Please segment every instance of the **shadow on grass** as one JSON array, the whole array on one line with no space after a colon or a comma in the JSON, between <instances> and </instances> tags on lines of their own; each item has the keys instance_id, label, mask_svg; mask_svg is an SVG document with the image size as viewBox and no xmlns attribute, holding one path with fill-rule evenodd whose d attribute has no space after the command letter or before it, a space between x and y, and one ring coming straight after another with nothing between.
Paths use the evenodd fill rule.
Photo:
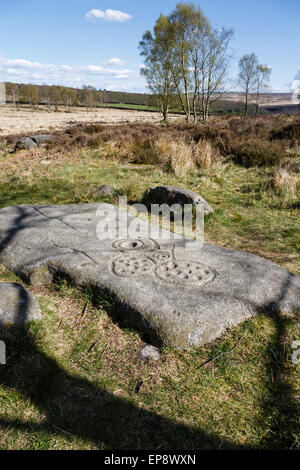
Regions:
<instances>
[{"instance_id":1,"label":"shadow on grass","mask_svg":"<svg viewBox=\"0 0 300 470\"><path fill-rule=\"evenodd\" d=\"M298 319L283 315L271 305L266 305L264 309L272 320L275 328L274 334L270 340L267 349L267 353L265 362L266 370L266 379L265 383L266 397L261 406L261 417L268 420L269 426L267 436L262 440L260 444L262 448L271 449L294 449L297 445L295 441L298 427L298 435L300 430L298 419L300 412L300 405L295 395L295 391L293 388L289 379L289 372L292 366L291 361L288 340L287 327ZM292 275L289 274L277 298L278 302L284 298L290 284Z\"/></svg>"},{"instance_id":2,"label":"shadow on grass","mask_svg":"<svg viewBox=\"0 0 300 470\"><path fill-rule=\"evenodd\" d=\"M300 404L296 397L295 392L289 378L289 370L292 366L291 361L289 347L287 340L287 328L292 321L290 318L283 317L278 311L270 316L274 322L275 332L269 343L267 350L266 365L266 380L265 385L266 393L266 397L261 406L263 418L269 418L269 424L268 435L261 441L261 447L269 449L293 449L297 447L296 439L296 435L300 430L298 418L300 414Z\"/></svg>"},{"instance_id":3,"label":"shadow on grass","mask_svg":"<svg viewBox=\"0 0 300 470\"><path fill-rule=\"evenodd\" d=\"M233 449L238 447L231 443L212 434L205 433L200 430L177 423L136 406L129 401L115 396L96 386L83 378L78 377L67 372L54 360L39 350L32 335L24 331L17 336L8 334L12 339L7 345L8 355L13 354L7 365L2 367L0 375L0 382L3 386L15 389L27 400L34 404L45 417L43 423L39 424L17 420L0 419L0 426L7 428L12 428L31 433L44 432L51 434L61 433L70 436L77 436L93 443L99 448L120 449L145 449L154 450L158 448L167 449Z\"/></svg>"}]
</instances>

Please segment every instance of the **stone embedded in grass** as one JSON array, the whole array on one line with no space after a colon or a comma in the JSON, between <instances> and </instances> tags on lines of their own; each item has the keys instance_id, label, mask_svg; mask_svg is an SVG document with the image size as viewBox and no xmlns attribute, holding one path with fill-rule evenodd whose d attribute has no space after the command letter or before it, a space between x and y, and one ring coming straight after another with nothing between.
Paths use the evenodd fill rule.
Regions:
<instances>
[{"instance_id":1,"label":"stone embedded in grass","mask_svg":"<svg viewBox=\"0 0 300 470\"><path fill-rule=\"evenodd\" d=\"M158 186L154 188L150 188L143 198L142 203L148 207L152 204L163 204L165 203L169 205L178 204L182 206L186 204L198 205L202 205L204 209L204 214L209 214L213 212L213 210L209 204L198 194L193 191L187 189L181 188L174 186Z\"/></svg>"},{"instance_id":2,"label":"stone embedded in grass","mask_svg":"<svg viewBox=\"0 0 300 470\"><path fill-rule=\"evenodd\" d=\"M104 226L103 213L119 214L116 207L108 204L54 205L39 206L29 205L0 208L0 260L6 267L34 284L45 284L65 277L81 288L89 287L96 296L108 296L114 304L113 314L126 324L142 330L150 342L180 348L203 345L221 336L228 328L233 327L259 313L281 312L291 314L300 308L300 278L270 261L248 253L230 250L205 244L201 249L196 244L186 250L180 237L168 232L169 239L148 238L151 225L128 214L128 224L138 224L140 231L138 237L125 240L97 238Z\"/></svg>"},{"instance_id":3,"label":"stone embedded in grass","mask_svg":"<svg viewBox=\"0 0 300 470\"><path fill-rule=\"evenodd\" d=\"M20 326L28 322L42 319L39 304L35 296L21 285L16 283L1 282L0 285L0 326L6 326L15 325Z\"/></svg>"},{"instance_id":4,"label":"stone embedded in grass","mask_svg":"<svg viewBox=\"0 0 300 470\"><path fill-rule=\"evenodd\" d=\"M45 143L52 140L54 136L53 135L45 134L37 134L39 135L30 136L31 139L35 142L38 147L40 147L44 146Z\"/></svg>"},{"instance_id":5,"label":"stone embedded in grass","mask_svg":"<svg viewBox=\"0 0 300 470\"><path fill-rule=\"evenodd\" d=\"M141 351L140 353L143 358L147 360L154 360L156 361L160 359L160 352L158 348L152 345L146 345Z\"/></svg>"},{"instance_id":6,"label":"stone embedded in grass","mask_svg":"<svg viewBox=\"0 0 300 470\"><path fill-rule=\"evenodd\" d=\"M98 187L93 189L92 191L92 195L95 197L108 196L112 196L116 194L116 190L111 186L106 184L103 184Z\"/></svg>"},{"instance_id":7,"label":"stone embedded in grass","mask_svg":"<svg viewBox=\"0 0 300 470\"><path fill-rule=\"evenodd\" d=\"M37 146L36 142L31 138L29 137L24 137L22 138L16 142L14 149L14 151L23 150L28 150L34 148L38 147Z\"/></svg>"},{"instance_id":8,"label":"stone embedded in grass","mask_svg":"<svg viewBox=\"0 0 300 470\"><path fill-rule=\"evenodd\" d=\"M26 150L38 147L42 147L46 142L51 140L53 137L53 135L41 134L37 135L24 137L17 141L15 145L14 150L15 151L26 149Z\"/></svg>"}]
</instances>

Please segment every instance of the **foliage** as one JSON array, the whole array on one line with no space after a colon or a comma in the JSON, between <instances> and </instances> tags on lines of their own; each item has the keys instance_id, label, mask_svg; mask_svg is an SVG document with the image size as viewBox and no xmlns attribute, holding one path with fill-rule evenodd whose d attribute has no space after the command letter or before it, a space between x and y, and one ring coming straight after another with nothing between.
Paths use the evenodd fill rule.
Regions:
<instances>
[{"instance_id":1,"label":"foliage","mask_svg":"<svg viewBox=\"0 0 300 470\"><path fill-rule=\"evenodd\" d=\"M228 45L233 34L232 30L219 30L213 29L209 21L200 8L192 4L178 3L176 7L168 17L161 15L156 22L153 36L150 31L146 31L140 44L141 53L145 60L145 68L140 72L146 77L150 90L161 97L161 110L166 121L171 95L176 91L179 104L186 117L187 123L192 115L195 122L200 118L205 122L208 117L211 102L217 101L221 96L224 89L224 85L229 64Z\"/></svg>"}]
</instances>

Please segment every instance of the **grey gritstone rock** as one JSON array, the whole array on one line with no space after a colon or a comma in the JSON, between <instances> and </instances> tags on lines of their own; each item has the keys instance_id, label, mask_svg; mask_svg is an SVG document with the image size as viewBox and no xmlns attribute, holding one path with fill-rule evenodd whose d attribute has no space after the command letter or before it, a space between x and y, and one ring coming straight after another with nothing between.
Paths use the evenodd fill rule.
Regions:
<instances>
[{"instance_id":1,"label":"grey gritstone rock","mask_svg":"<svg viewBox=\"0 0 300 470\"><path fill-rule=\"evenodd\" d=\"M37 145L39 147L43 146L46 142L51 140L53 139L53 135L44 134L40 134L38 135L30 136L30 137Z\"/></svg>"},{"instance_id":2,"label":"grey gritstone rock","mask_svg":"<svg viewBox=\"0 0 300 470\"><path fill-rule=\"evenodd\" d=\"M29 137L24 137L22 138L16 142L14 149L14 151L22 150L26 149L27 150L32 148L36 148L37 146L36 142L31 138Z\"/></svg>"},{"instance_id":3,"label":"grey gritstone rock","mask_svg":"<svg viewBox=\"0 0 300 470\"><path fill-rule=\"evenodd\" d=\"M163 204L165 203L169 205L178 204L182 206L186 204L198 205L202 205L204 210L204 214L209 214L213 212L213 210L203 197L193 191L186 189L173 186L157 186L156 188L151 188L145 195L142 201L146 206L150 206L152 204Z\"/></svg>"},{"instance_id":4,"label":"grey gritstone rock","mask_svg":"<svg viewBox=\"0 0 300 470\"><path fill-rule=\"evenodd\" d=\"M160 352L158 348L152 345L146 345L141 351L141 353L140 353L143 358L147 360L151 360L151 359L156 361L160 359Z\"/></svg>"},{"instance_id":5,"label":"grey gritstone rock","mask_svg":"<svg viewBox=\"0 0 300 470\"><path fill-rule=\"evenodd\" d=\"M104 214L109 213L118 216L124 213L110 204L54 205L35 206L31 205L7 207L0 210L0 260L7 268L24 277L34 284L48 284L55 276L66 276L80 286L90 286L96 293L109 292L115 299L116 313L136 327L147 333L149 340L178 348L202 345L219 337L228 329L259 313L277 310L290 314L300 308L300 278L275 264L252 254L220 248L206 244L201 248L196 243L191 245L192 249L186 249L183 239L168 232L169 239L154 239L149 224L131 216L128 217L128 225L138 224L140 229L138 237L119 239L109 230L112 239L103 237L105 223Z\"/></svg>"},{"instance_id":6,"label":"grey gritstone rock","mask_svg":"<svg viewBox=\"0 0 300 470\"><path fill-rule=\"evenodd\" d=\"M16 283L1 282L0 285L0 325L21 325L28 322L42 319L39 304L34 295L21 285Z\"/></svg>"}]
</instances>

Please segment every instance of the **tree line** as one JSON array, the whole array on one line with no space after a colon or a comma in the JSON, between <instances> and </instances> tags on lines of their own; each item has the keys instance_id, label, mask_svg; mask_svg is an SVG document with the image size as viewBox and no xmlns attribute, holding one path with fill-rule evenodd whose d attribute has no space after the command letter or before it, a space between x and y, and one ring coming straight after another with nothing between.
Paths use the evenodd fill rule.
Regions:
<instances>
[{"instance_id":1,"label":"tree line","mask_svg":"<svg viewBox=\"0 0 300 470\"><path fill-rule=\"evenodd\" d=\"M144 66L141 70L141 74L145 77L149 89L158 99L158 105L165 121L167 121L170 108L176 96L188 122L192 117L195 122L199 120L205 122L208 117L212 103L218 101L229 88L229 68L232 57L230 50L230 42L234 34L232 29L220 28L214 28L199 6L180 2L168 16L161 14L154 25L153 32L149 30L145 32L139 45L140 53L144 59ZM256 55L253 53L242 56L239 63L239 75L237 83L241 86L245 94L245 101L244 114L248 115L250 94L255 103L256 115L261 102L262 94L268 90L271 72L270 68L265 65L260 64Z\"/></svg>"},{"instance_id":2,"label":"tree line","mask_svg":"<svg viewBox=\"0 0 300 470\"><path fill-rule=\"evenodd\" d=\"M30 105L33 109L40 105L46 106L49 112L56 110L60 107L64 107L69 109L73 106L79 106L92 108L97 107L103 107L113 105L118 105L145 106L150 109L159 110L160 102L160 98L158 95L101 90L86 86L81 89L52 85L17 84L19 83L6 82L6 101L12 103L17 110L17 105ZM243 113L244 107L243 103L239 101L224 100L220 99L210 103L210 107L211 113L220 115L227 114L239 114ZM172 107L169 111L182 113L180 100L175 93L172 97ZM254 105L251 102L248 107L251 114L255 113Z\"/></svg>"},{"instance_id":3,"label":"tree line","mask_svg":"<svg viewBox=\"0 0 300 470\"><path fill-rule=\"evenodd\" d=\"M110 103L117 104L125 104L150 106L156 106L157 99L150 94L130 93L109 91L101 89L97 89L91 86L83 86L81 89L56 85L50 85L19 84L10 82L6 82L6 98L16 106L18 104L28 104L33 107L39 104L47 105L50 110L59 106L86 106L88 107L103 106Z\"/></svg>"}]
</instances>

